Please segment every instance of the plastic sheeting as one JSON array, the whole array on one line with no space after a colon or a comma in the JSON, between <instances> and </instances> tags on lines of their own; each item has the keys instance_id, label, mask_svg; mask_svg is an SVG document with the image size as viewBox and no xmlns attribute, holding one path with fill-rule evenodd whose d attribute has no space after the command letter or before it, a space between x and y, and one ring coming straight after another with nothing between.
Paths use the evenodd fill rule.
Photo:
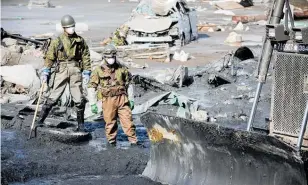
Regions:
<instances>
[{"instance_id":1,"label":"plastic sheeting","mask_svg":"<svg viewBox=\"0 0 308 185\"><path fill-rule=\"evenodd\" d=\"M157 104L157 103L162 104L169 104L179 106L179 108L177 112L177 116L180 117L186 118L190 118L190 112L196 110L198 106L197 105L198 103L196 99L190 98L176 93L171 91L172 92L167 92L155 97L140 105L136 105L133 111L132 110L132 114L140 114L145 112L151 107Z\"/></svg>"}]
</instances>

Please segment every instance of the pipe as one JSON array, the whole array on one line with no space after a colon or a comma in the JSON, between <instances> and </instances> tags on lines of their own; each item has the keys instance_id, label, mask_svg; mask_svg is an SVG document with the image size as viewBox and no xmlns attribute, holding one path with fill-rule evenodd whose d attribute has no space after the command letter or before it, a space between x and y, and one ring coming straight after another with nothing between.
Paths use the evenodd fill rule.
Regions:
<instances>
[{"instance_id":1,"label":"pipe","mask_svg":"<svg viewBox=\"0 0 308 185\"><path fill-rule=\"evenodd\" d=\"M300 134L299 135L297 145L297 150L300 151L301 149L302 144L303 140L303 139L307 125L308 117L308 102L307 100L306 107L303 118L301 126Z\"/></svg>"}]
</instances>

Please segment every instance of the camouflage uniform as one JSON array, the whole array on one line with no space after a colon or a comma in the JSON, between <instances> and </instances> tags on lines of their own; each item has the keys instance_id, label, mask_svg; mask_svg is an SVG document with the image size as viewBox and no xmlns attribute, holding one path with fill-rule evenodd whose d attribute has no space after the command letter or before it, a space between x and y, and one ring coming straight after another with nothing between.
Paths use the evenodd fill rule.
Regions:
<instances>
[{"instance_id":1,"label":"camouflage uniform","mask_svg":"<svg viewBox=\"0 0 308 185\"><path fill-rule=\"evenodd\" d=\"M70 91L77 108L82 108L83 104L82 81L82 71L85 70L91 71L91 67L90 54L88 47L83 38L75 34L68 36L64 33L56 39L52 41L49 48L47 52L44 66L50 68L52 67L55 62L58 62L58 66L57 68L53 86L51 93L48 99L48 104L54 105L62 95L65 89L66 85L69 85ZM59 49L61 39L63 47Z\"/></svg>"},{"instance_id":2,"label":"camouflage uniform","mask_svg":"<svg viewBox=\"0 0 308 185\"><path fill-rule=\"evenodd\" d=\"M129 28L127 26L123 25L121 27L116 29L115 33L114 33L112 38L111 41L115 46L120 46L127 45L126 40L126 36L128 32ZM121 31L122 35L120 33Z\"/></svg>"},{"instance_id":3,"label":"camouflage uniform","mask_svg":"<svg viewBox=\"0 0 308 185\"><path fill-rule=\"evenodd\" d=\"M132 121L132 115L128 100L127 89L131 79L131 75L127 69L116 64L111 67L109 67L106 65L96 67L92 73L88 87L93 88L98 90L98 96L102 96L102 103L104 118L106 124L105 128L107 140L111 143L116 143L117 127L117 116L119 116L122 127L124 132L128 137L129 141L132 143L137 143L136 133L135 126Z\"/></svg>"},{"instance_id":4,"label":"camouflage uniform","mask_svg":"<svg viewBox=\"0 0 308 185\"><path fill-rule=\"evenodd\" d=\"M67 85L69 85L70 91L77 110L77 118L78 126L76 130L83 131L84 115L84 108L85 104L83 95L82 82L82 71L88 71L90 74L91 68L90 53L88 47L83 38L79 36L75 33L71 35L64 33L54 40L53 39L50 45L46 54L45 58L44 69L50 69L51 67L55 67L55 74L53 84L50 91L50 95L47 100L43 106L38 120L36 125L42 125L44 121L47 117L49 113L52 108L57 102L62 95Z\"/></svg>"}]
</instances>

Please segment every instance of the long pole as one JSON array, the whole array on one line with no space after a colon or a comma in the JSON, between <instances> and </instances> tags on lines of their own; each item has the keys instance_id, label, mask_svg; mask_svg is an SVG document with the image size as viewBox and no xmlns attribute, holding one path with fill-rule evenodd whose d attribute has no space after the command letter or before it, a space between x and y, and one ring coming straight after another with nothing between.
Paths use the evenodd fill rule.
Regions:
<instances>
[{"instance_id":1,"label":"long pole","mask_svg":"<svg viewBox=\"0 0 308 185\"><path fill-rule=\"evenodd\" d=\"M43 89L44 91L45 85L47 83L43 83L39 93L39 95L37 103L36 108L33 119L31 126L31 129L29 135L29 139L31 139L32 134L34 127L35 122L38 110L40 101L42 95Z\"/></svg>"}]
</instances>

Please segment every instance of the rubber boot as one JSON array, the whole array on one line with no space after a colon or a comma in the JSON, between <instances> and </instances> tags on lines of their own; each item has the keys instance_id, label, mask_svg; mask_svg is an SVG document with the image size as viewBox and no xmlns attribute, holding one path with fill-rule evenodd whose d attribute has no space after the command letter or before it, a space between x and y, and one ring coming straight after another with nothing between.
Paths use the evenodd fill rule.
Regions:
<instances>
[{"instance_id":1,"label":"rubber boot","mask_svg":"<svg viewBox=\"0 0 308 185\"><path fill-rule=\"evenodd\" d=\"M78 125L77 127L77 131L81 132L85 132L84 123L84 111L83 109L81 110L77 110L77 121Z\"/></svg>"},{"instance_id":2,"label":"rubber boot","mask_svg":"<svg viewBox=\"0 0 308 185\"><path fill-rule=\"evenodd\" d=\"M44 122L47 117L49 113L52 108L52 106L50 105L44 104L41 111L38 119L36 123L37 126L43 126L44 124Z\"/></svg>"}]
</instances>

